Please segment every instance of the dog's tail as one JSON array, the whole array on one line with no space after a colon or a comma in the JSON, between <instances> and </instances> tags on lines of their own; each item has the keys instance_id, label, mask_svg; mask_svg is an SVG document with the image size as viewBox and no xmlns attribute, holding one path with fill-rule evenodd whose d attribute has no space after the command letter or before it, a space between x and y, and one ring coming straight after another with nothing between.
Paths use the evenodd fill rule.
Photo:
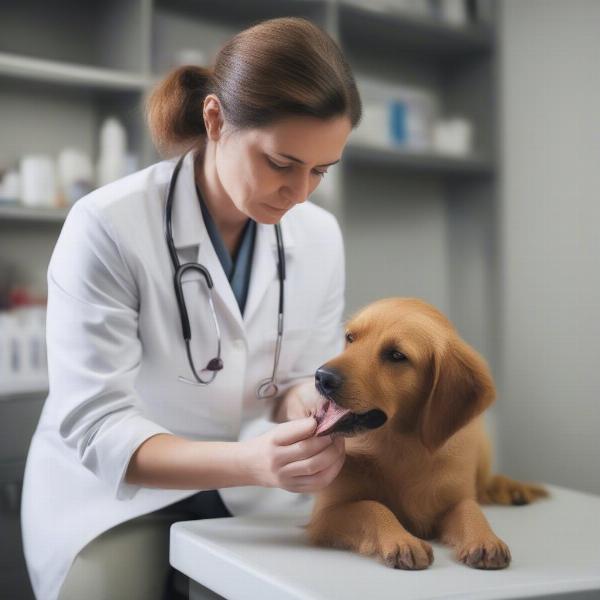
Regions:
<instances>
[{"instance_id":1,"label":"dog's tail","mask_svg":"<svg viewBox=\"0 0 600 600\"><path fill-rule=\"evenodd\" d=\"M537 499L550 496L548 490L541 485L537 484L517 481L501 474L497 474L492 476L485 486L478 487L478 503L483 504L521 505L529 504Z\"/></svg>"},{"instance_id":2,"label":"dog's tail","mask_svg":"<svg viewBox=\"0 0 600 600\"><path fill-rule=\"evenodd\" d=\"M476 482L477 497L479 504L522 505L528 504L538 499L550 496L548 490L539 484L516 481L506 476L499 474L492 474L492 459L493 451L490 437L486 434L480 437Z\"/></svg>"}]
</instances>

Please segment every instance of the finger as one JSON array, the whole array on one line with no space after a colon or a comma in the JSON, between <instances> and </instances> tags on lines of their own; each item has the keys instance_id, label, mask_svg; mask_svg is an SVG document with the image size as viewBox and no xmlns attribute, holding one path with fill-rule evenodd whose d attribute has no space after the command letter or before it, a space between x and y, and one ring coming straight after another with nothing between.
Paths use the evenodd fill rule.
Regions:
<instances>
[{"instance_id":1,"label":"finger","mask_svg":"<svg viewBox=\"0 0 600 600\"><path fill-rule=\"evenodd\" d=\"M317 426L316 418L311 417L297 419L280 424L276 426L273 437L275 444L282 446L289 445L312 436Z\"/></svg>"},{"instance_id":2,"label":"finger","mask_svg":"<svg viewBox=\"0 0 600 600\"><path fill-rule=\"evenodd\" d=\"M337 476L342 469L345 457L341 457L340 459L316 474L305 476L297 476L292 479L293 484L292 485L300 489L311 488L318 490L332 482Z\"/></svg>"},{"instance_id":3,"label":"finger","mask_svg":"<svg viewBox=\"0 0 600 600\"><path fill-rule=\"evenodd\" d=\"M321 437L310 437L304 440L285 446L280 446L277 450L277 457L281 464L283 465L307 459L319 454L324 450L330 446L335 447L330 436L323 436Z\"/></svg>"},{"instance_id":4,"label":"finger","mask_svg":"<svg viewBox=\"0 0 600 600\"><path fill-rule=\"evenodd\" d=\"M314 412L298 401L297 403L293 403L291 407L288 407L288 411L287 415L289 420L294 420L301 419L309 417L314 418Z\"/></svg>"},{"instance_id":5,"label":"finger","mask_svg":"<svg viewBox=\"0 0 600 600\"><path fill-rule=\"evenodd\" d=\"M284 477L292 477L313 475L321 471L340 459L339 451L332 442L329 447L325 449L321 452L309 458L288 463L280 469L280 475Z\"/></svg>"}]
</instances>

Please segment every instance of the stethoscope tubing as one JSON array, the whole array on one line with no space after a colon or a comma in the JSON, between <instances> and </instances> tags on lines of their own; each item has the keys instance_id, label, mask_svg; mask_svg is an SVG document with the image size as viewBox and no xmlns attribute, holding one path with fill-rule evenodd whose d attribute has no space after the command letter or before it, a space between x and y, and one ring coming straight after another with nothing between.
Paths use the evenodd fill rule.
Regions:
<instances>
[{"instance_id":1,"label":"stethoscope tubing","mask_svg":"<svg viewBox=\"0 0 600 600\"><path fill-rule=\"evenodd\" d=\"M186 351L190 368L196 381L179 376L178 380L194 385L207 385L214 380L219 370L223 369L223 362L221 358L221 334L212 295L214 285L213 280L207 268L198 263L191 262L180 264L173 240L172 225L172 214L175 188L178 176L186 154L183 154L176 165L169 184L164 214L164 232L171 261L174 269L173 282L181 323L182 335L186 345ZM189 270L196 270L202 274L207 284L209 305L217 339L217 357L210 360L206 368L201 371L210 371L209 380L203 380L197 372L193 362L191 351L191 327L183 293L182 280L184 273ZM284 283L286 275L285 253L280 224L274 224L277 243L278 262L277 267L279 283L279 295L277 325L277 336L272 375L261 381L257 389L257 398L267 398L275 396L278 391L278 386L275 381L281 350L284 327Z\"/></svg>"}]
</instances>

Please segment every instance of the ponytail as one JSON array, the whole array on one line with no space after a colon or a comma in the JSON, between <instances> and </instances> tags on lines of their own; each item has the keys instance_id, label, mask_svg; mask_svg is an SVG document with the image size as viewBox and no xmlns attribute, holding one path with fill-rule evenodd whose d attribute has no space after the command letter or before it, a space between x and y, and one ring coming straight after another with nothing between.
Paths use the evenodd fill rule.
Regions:
<instances>
[{"instance_id":1,"label":"ponytail","mask_svg":"<svg viewBox=\"0 0 600 600\"><path fill-rule=\"evenodd\" d=\"M206 130L203 115L203 106L206 95L210 93L211 81L211 71L204 67L189 65L177 68L172 71L160 82L147 99L145 109L146 119L154 145L162 156L169 157L178 154L180 149L193 144L198 141L199 136L206 137Z\"/></svg>"}]
</instances>

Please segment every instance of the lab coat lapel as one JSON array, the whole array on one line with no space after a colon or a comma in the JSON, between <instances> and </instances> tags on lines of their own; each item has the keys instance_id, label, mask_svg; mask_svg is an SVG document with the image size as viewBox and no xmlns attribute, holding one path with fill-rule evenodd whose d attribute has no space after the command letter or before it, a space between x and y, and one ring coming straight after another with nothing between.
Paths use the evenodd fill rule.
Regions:
<instances>
[{"instance_id":1,"label":"lab coat lapel","mask_svg":"<svg viewBox=\"0 0 600 600\"><path fill-rule=\"evenodd\" d=\"M245 323L249 323L259 307L270 285L274 283L277 287L277 293L279 293L277 267L278 263L277 242L274 225L257 223L257 227L248 294L243 318ZM292 234L284 217L281 221L282 234L287 270L293 260L293 254L295 245Z\"/></svg>"},{"instance_id":2,"label":"lab coat lapel","mask_svg":"<svg viewBox=\"0 0 600 600\"><path fill-rule=\"evenodd\" d=\"M172 215L174 244L178 250L186 247L197 246L197 255L195 260L207 268L213 281L213 294L217 310L219 304L224 306L228 314L242 332L244 330L241 313L232 289L209 237L204 221L194 182L194 151L189 151L184 159L177 181ZM201 274L188 271L186 278L203 278Z\"/></svg>"}]
</instances>

